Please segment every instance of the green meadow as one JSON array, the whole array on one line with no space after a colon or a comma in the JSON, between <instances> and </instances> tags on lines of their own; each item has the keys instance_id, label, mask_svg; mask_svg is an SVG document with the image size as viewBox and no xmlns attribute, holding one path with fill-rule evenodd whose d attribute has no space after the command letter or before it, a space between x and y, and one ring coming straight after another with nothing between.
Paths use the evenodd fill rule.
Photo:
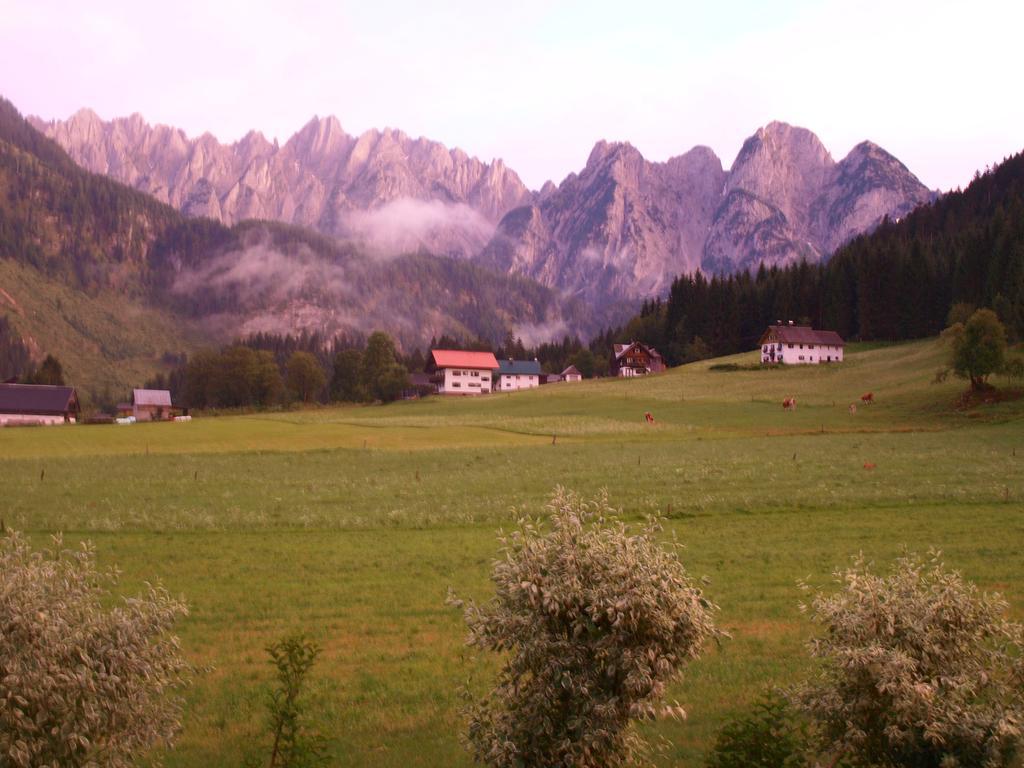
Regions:
<instances>
[{"instance_id":1,"label":"green meadow","mask_svg":"<svg viewBox=\"0 0 1024 768\"><path fill-rule=\"evenodd\" d=\"M469 766L460 742L459 685L482 691L497 663L466 654L460 615L443 604L447 589L485 599L498 530L522 513L542 514L545 499L558 484L592 495L603 488L628 520L658 512L685 547L683 561L721 608L719 620L731 637L690 666L672 694L686 708L688 720L643 726L674 743L660 759L662 765L699 766L721 723L767 685L795 681L808 666L802 645L813 629L799 611L799 578L828 587L831 573L861 551L881 565L904 550L942 549L948 562L985 588L1004 592L1019 619L1024 612L1024 399L956 408L963 381L931 382L946 353L935 340L904 345L852 348L842 365L772 370L749 369L754 353L691 365L643 380L596 381L470 400L434 399L375 407L354 407L198 418L189 423L0 430L0 518L43 543L52 531L95 542L102 562L120 566L125 594L154 579L187 598L191 613L179 628L185 651L197 667L180 742L161 757L167 766L240 765L245 749L263 735L263 701L271 679L264 647L292 630L308 631L325 649L312 674L311 705L337 766ZM874 392L876 405L848 409L866 391ZM796 396L796 412L783 412L781 400ZM712 369L733 362L740 370Z\"/></svg>"}]
</instances>

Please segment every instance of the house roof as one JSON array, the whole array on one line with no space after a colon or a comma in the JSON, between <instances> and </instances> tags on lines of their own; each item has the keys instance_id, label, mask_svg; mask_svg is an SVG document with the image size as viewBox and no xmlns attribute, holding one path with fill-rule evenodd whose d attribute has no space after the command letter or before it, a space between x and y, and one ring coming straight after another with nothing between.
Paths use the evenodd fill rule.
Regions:
<instances>
[{"instance_id":1,"label":"house roof","mask_svg":"<svg viewBox=\"0 0 1024 768\"><path fill-rule=\"evenodd\" d=\"M499 369L499 365L493 353L489 352L454 350L431 350L432 361L437 368Z\"/></svg>"},{"instance_id":2,"label":"house roof","mask_svg":"<svg viewBox=\"0 0 1024 768\"><path fill-rule=\"evenodd\" d=\"M623 355L626 351L635 346L647 352L650 356L659 358L662 356L652 347L650 347L640 342L633 341L627 344L615 344L614 347L615 358L617 359Z\"/></svg>"},{"instance_id":3,"label":"house roof","mask_svg":"<svg viewBox=\"0 0 1024 768\"><path fill-rule=\"evenodd\" d=\"M0 384L0 412L22 414L57 415L78 410L78 399L74 388L69 386L13 384Z\"/></svg>"},{"instance_id":4,"label":"house roof","mask_svg":"<svg viewBox=\"0 0 1024 768\"><path fill-rule=\"evenodd\" d=\"M561 372L561 377L564 378L569 375L582 375L578 369L573 365L571 365Z\"/></svg>"},{"instance_id":5,"label":"house roof","mask_svg":"<svg viewBox=\"0 0 1024 768\"><path fill-rule=\"evenodd\" d=\"M148 406L171 407L171 397L168 390L133 389L133 404L136 406Z\"/></svg>"},{"instance_id":6,"label":"house roof","mask_svg":"<svg viewBox=\"0 0 1024 768\"><path fill-rule=\"evenodd\" d=\"M765 333L765 337L774 330L779 341L783 343L818 344L834 346L844 346L844 342L837 332L828 330L815 330L809 326L801 326L782 324L769 326Z\"/></svg>"},{"instance_id":7,"label":"house roof","mask_svg":"<svg viewBox=\"0 0 1024 768\"><path fill-rule=\"evenodd\" d=\"M519 360L501 360L499 363L499 375L541 375L542 372L540 363L536 360L521 361Z\"/></svg>"}]
</instances>

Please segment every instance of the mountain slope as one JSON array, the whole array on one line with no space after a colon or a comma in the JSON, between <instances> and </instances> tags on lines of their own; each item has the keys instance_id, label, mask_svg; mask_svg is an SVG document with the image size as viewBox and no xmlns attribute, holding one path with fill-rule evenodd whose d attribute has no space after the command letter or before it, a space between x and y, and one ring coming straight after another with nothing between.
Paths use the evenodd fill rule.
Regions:
<instances>
[{"instance_id":1,"label":"mountain slope","mask_svg":"<svg viewBox=\"0 0 1024 768\"><path fill-rule=\"evenodd\" d=\"M710 149L700 147L664 163L648 162L630 145L598 142L580 175L572 175L529 207L508 213L481 258L487 263L523 274L604 301L609 296L662 296L675 275L698 270L717 273L821 259L854 236L877 226L886 217L899 217L934 197L898 160L869 142L859 145L837 164L813 132L775 122L756 132L745 143L728 172Z\"/></svg>"}]
</instances>

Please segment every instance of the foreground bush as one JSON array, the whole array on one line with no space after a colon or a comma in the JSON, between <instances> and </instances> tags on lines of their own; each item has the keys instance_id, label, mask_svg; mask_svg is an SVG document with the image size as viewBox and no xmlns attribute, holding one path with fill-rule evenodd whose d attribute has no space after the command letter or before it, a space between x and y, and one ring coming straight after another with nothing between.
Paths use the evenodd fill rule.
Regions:
<instances>
[{"instance_id":1,"label":"foreground bush","mask_svg":"<svg viewBox=\"0 0 1024 768\"><path fill-rule=\"evenodd\" d=\"M715 746L705 762L705 768L804 768L811 764L808 758L808 737L804 725L783 696L776 692L768 692L747 711L730 720L719 732Z\"/></svg>"},{"instance_id":2,"label":"foreground bush","mask_svg":"<svg viewBox=\"0 0 1024 768\"><path fill-rule=\"evenodd\" d=\"M276 687L271 691L267 703L270 734L269 758L265 761L255 754L250 754L242 764L247 768L258 768L265 765L269 768L313 768L326 764L325 745L323 738L308 729L305 722L307 715L303 694L307 676L321 652L321 648L303 634L289 636L267 647L271 662L275 668L277 679Z\"/></svg>"},{"instance_id":3,"label":"foreground bush","mask_svg":"<svg viewBox=\"0 0 1024 768\"><path fill-rule=\"evenodd\" d=\"M138 755L158 742L170 743L180 728L180 702L171 692L184 683L185 663L171 629L177 619L186 614L186 607L159 587L149 586L145 594L110 608L107 586L115 581L115 573L98 571L93 550L86 544L76 551L64 550L58 536L51 551L34 551L19 534L0 535L0 766L130 766Z\"/></svg>"},{"instance_id":4,"label":"foreground bush","mask_svg":"<svg viewBox=\"0 0 1024 768\"><path fill-rule=\"evenodd\" d=\"M861 558L836 577L843 586L835 595L817 594L811 603L812 617L825 631L810 644L812 655L821 661L820 675L798 692L799 701L822 730L826 750L834 756L848 755L861 764L915 768L996 767L1011 766L1021 744L1024 725L1024 633L1021 626L1005 619L1006 603L998 596L981 593L934 556L926 561L910 556L899 559L889 575L876 575Z\"/></svg>"},{"instance_id":5,"label":"foreground bush","mask_svg":"<svg viewBox=\"0 0 1024 768\"><path fill-rule=\"evenodd\" d=\"M496 597L483 605L450 600L464 610L471 646L508 655L494 690L468 707L468 742L477 761L498 768L518 766L611 767L630 764L645 750L644 740L629 726L632 719L657 715L666 687L717 633L713 621L714 608L681 565L676 551L658 545L656 523L633 535L618 521L604 496L591 501L558 489L549 503L550 528L538 521L524 520L514 532L501 538L502 556L493 569ZM683 715L678 705L663 710L670 714Z\"/></svg>"}]
</instances>

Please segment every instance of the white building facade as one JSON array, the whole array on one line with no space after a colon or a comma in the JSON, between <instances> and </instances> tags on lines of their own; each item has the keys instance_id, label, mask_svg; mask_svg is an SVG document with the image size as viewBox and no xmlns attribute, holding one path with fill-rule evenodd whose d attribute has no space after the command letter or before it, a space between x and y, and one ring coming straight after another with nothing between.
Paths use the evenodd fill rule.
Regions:
<instances>
[{"instance_id":1,"label":"white building facade","mask_svg":"<svg viewBox=\"0 0 1024 768\"><path fill-rule=\"evenodd\" d=\"M439 394L460 395L478 395L491 393L494 375L499 366L495 356L489 352L454 350L431 350L431 368L433 372L433 378Z\"/></svg>"},{"instance_id":2,"label":"white building facade","mask_svg":"<svg viewBox=\"0 0 1024 768\"><path fill-rule=\"evenodd\" d=\"M494 391L508 392L539 387L542 374L541 366L537 360L528 361L502 360L499 365L495 380Z\"/></svg>"},{"instance_id":3,"label":"white building facade","mask_svg":"<svg viewBox=\"0 0 1024 768\"><path fill-rule=\"evenodd\" d=\"M808 326L798 326L791 322L786 324L779 323L768 327L760 340L762 364L781 364L794 365L842 362L845 342L835 331L815 330Z\"/></svg>"}]
</instances>

